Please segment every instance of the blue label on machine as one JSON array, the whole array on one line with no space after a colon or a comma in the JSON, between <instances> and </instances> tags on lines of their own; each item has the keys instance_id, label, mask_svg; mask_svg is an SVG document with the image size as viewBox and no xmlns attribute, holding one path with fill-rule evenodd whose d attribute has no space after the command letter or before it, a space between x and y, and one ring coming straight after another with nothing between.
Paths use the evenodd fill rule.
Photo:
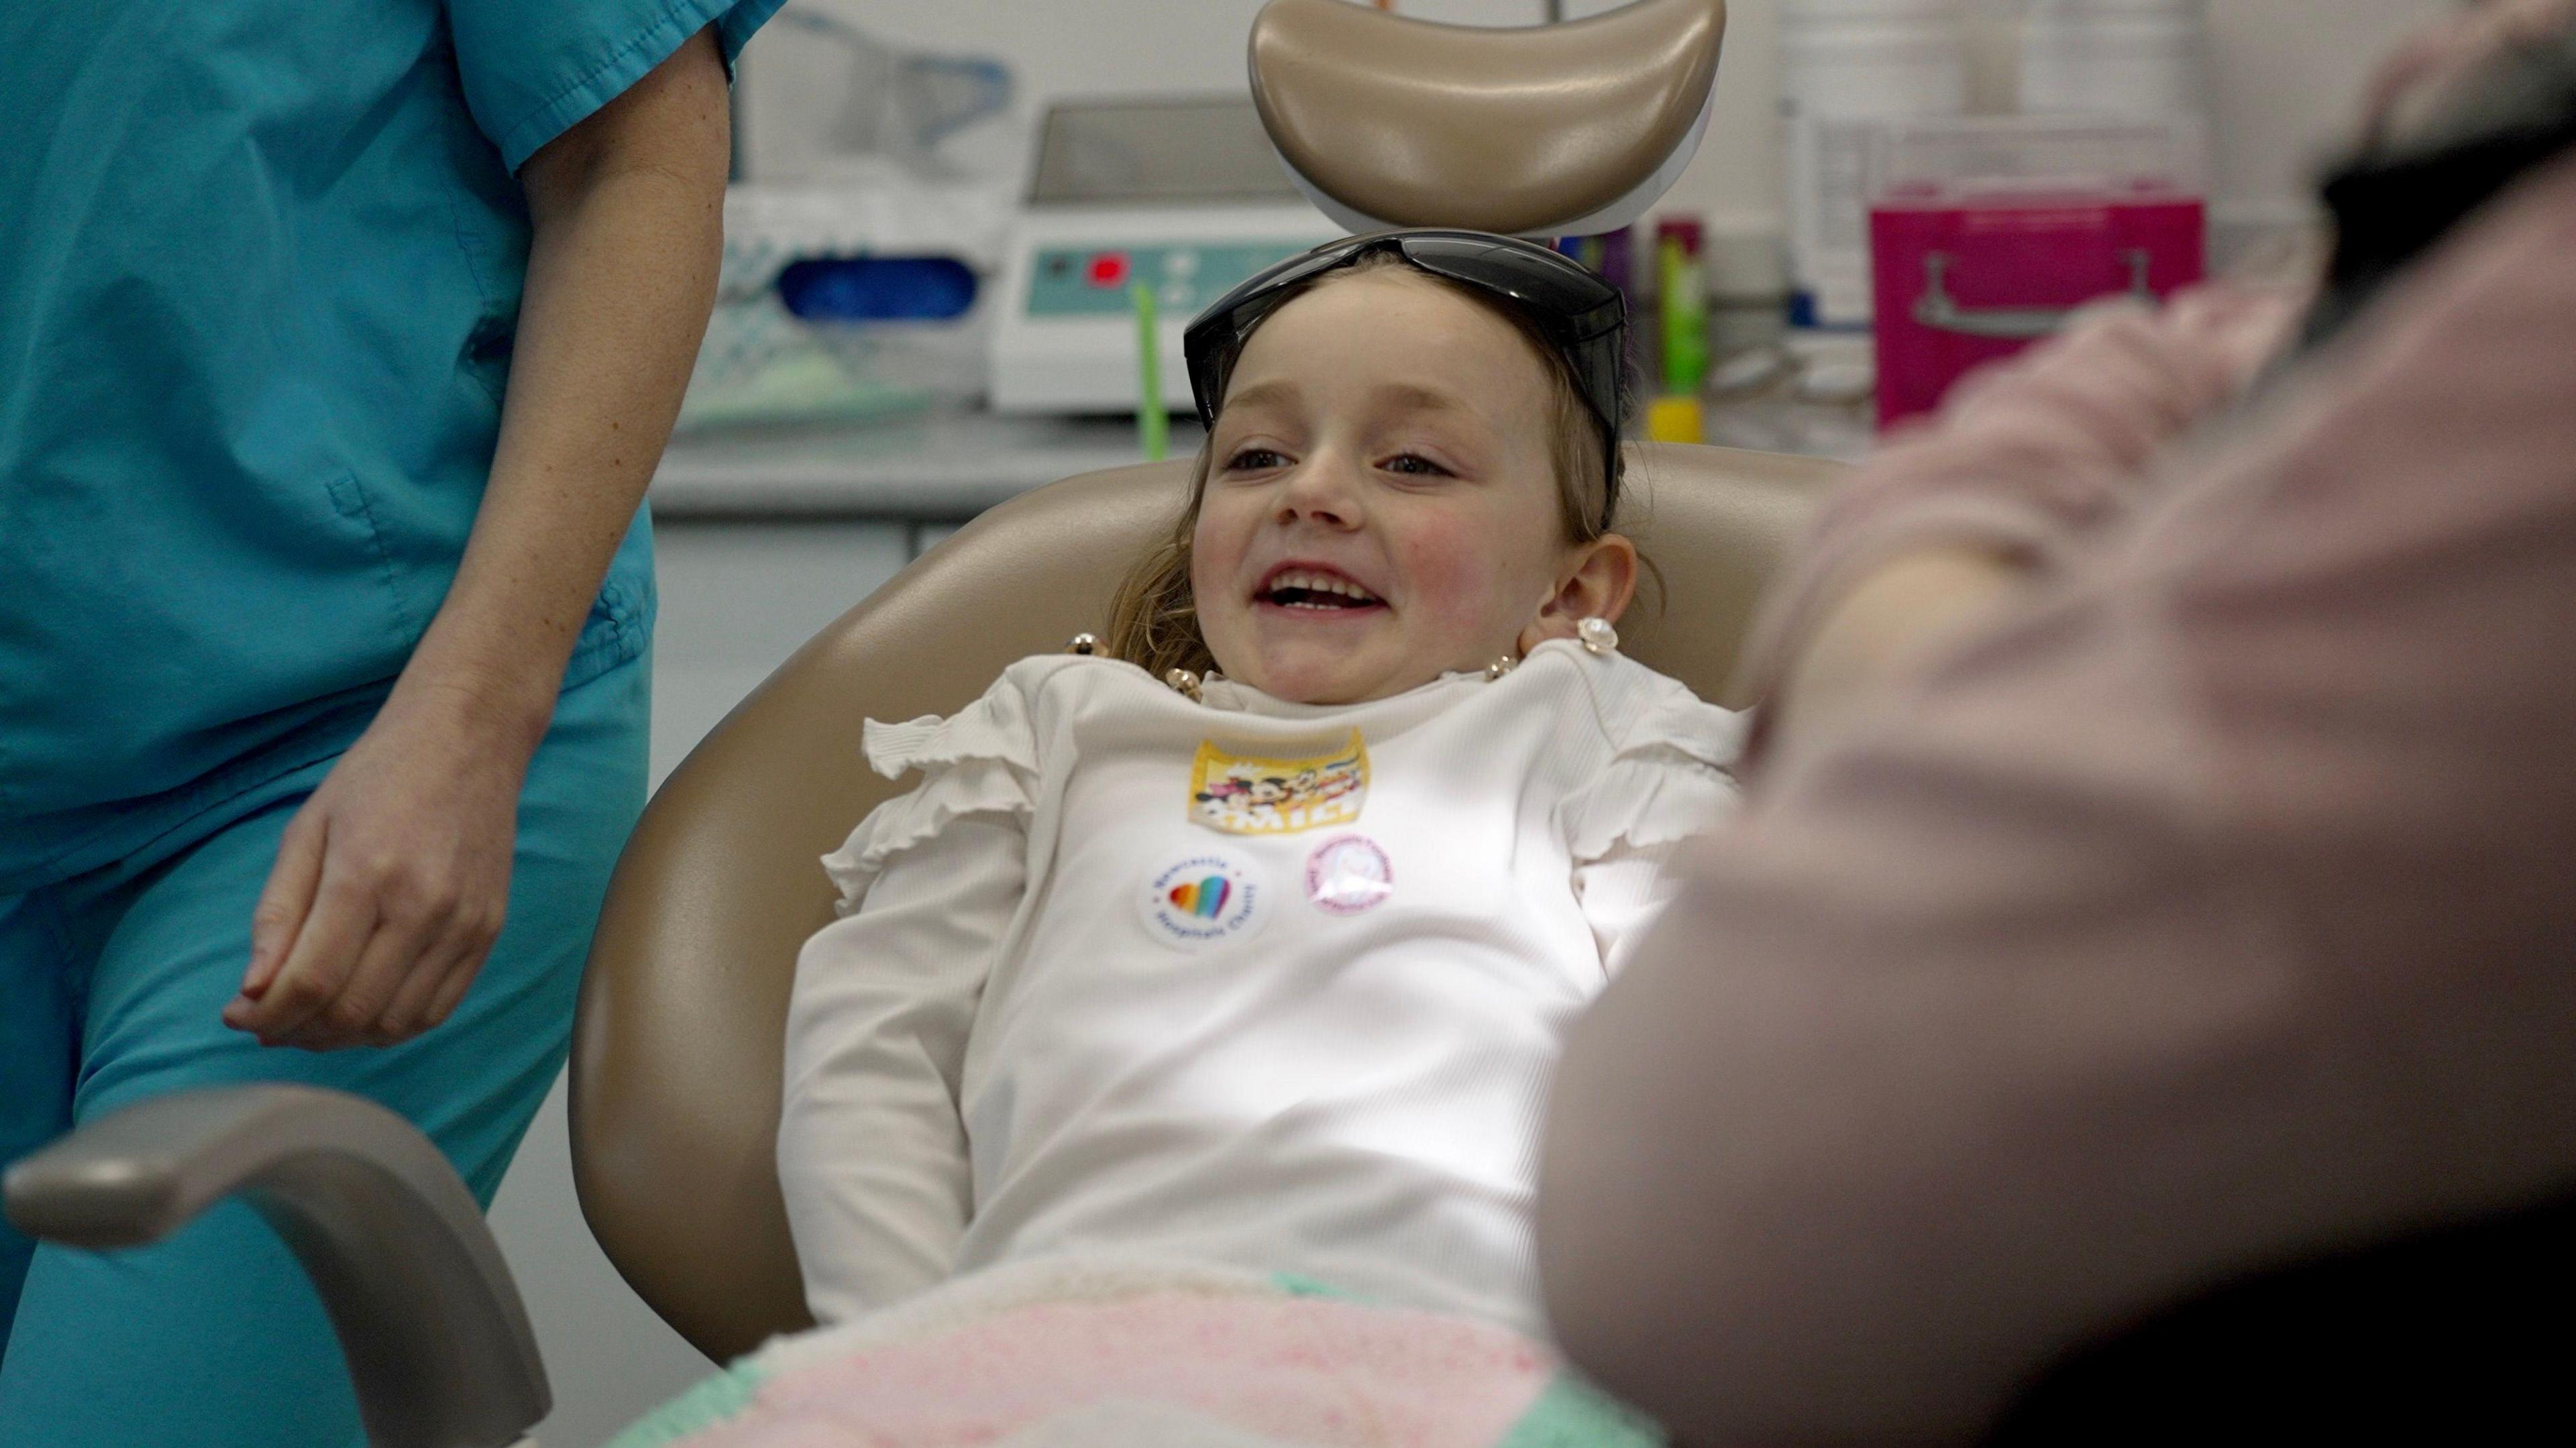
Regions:
<instances>
[{"instance_id":1,"label":"blue label on machine","mask_svg":"<svg viewBox=\"0 0 2576 1448\"><path fill-rule=\"evenodd\" d=\"M1130 284L1141 282L1154 287L1158 306L1167 315L1189 316L1266 267L1309 250L1319 239L1272 242L1220 242L1046 247L1035 253L1026 315L1032 318L1098 317L1131 314Z\"/></svg>"}]
</instances>

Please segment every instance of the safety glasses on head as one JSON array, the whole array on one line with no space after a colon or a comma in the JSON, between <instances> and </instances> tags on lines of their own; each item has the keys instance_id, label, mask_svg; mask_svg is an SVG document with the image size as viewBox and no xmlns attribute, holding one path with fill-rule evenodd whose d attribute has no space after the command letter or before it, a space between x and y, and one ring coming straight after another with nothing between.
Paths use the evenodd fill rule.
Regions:
<instances>
[{"instance_id":1,"label":"safety glasses on head","mask_svg":"<svg viewBox=\"0 0 2576 1448\"><path fill-rule=\"evenodd\" d=\"M1569 364L1579 393L1603 432L1607 469L1601 527L1609 529L1617 506L1619 433L1625 406L1623 381L1626 309L1623 295L1598 275L1558 252L1521 239L1467 230L1411 229L1345 238L1276 264L1229 291L1188 325L1183 343L1199 419L1212 431L1241 347L1256 328L1306 282L1371 255L1390 252L1417 269L1503 298L1534 324Z\"/></svg>"}]
</instances>

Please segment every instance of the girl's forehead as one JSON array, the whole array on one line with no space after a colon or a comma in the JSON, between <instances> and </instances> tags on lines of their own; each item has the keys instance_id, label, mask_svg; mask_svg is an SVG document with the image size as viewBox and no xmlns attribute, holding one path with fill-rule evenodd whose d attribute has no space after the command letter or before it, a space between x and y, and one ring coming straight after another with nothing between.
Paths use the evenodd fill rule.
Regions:
<instances>
[{"instance_id":1,"label":"girl's forehead","mask_svg":"<svg viewBox=\"0 0 2576 1448\"><path fill-rule=\"evenodd\" d=\"M1546 365L1523 334L1492 310L1409 268L1388 267L1330 278L1273 313L1249 339L1228 383L1228 406L1254 395L1280 401L1287 393L1311 404L1385 388L1451 395L1492 417L1522 416L1546 395Z\"/></svg>"}]
</instances>

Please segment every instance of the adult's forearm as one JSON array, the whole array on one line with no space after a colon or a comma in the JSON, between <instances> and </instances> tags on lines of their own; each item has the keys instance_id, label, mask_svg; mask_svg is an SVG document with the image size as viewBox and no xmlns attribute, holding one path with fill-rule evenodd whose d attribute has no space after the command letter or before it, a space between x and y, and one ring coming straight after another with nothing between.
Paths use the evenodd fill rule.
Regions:
<instances>
[{"instance_id":1,"label":"adult's forearm","mask_svg":"<svg viewBox=\"0 0 2576 1448\"><path fill-rule=\"evenodd\" d=\"M1828 731L1867 702L1887 678L1930 653L2003 600L2018 595L2027 570L1996 553L1958 544L1911 551L1874 568L1829 610L1791 666L1777 700L1778 716L1767 733L1771 742Z\"/></svg>"},{"instance_id":2,"label":"adult's forearm","mask_svg":"<svg viewBox=\"0 0 2576 1448\"><path fill-rule=\"evenodd\" d=\"M701 35L604 109L532 156L522 173L533 217L533 239L507 397L490 482L454 586L405 675L405 686L443 688L531 749L546 726L563 669L606 569L661 456L709 316L720 253L722 197L730 143L722 69L710 36Z\"/></svg>"},{"instance_id":3,"label":"adult's forearm","mask_svg":"<svg viewBox=\"0 0 2576 1448\"><path fill-rule=\"evenodd\" d=\"M2151 489L2154 466L2177 440L2230 405L2285 333L2298 305L2290 296L2211 287L2160 310L2104 313L2013 364L1970 381L1935 423L1893 444L1839 492L1809 548L1767 606L1752 649L1756 684L1768 701L1761 736L1765 750L1790 736L1827 732L1895 677L2020 592L2024 580L2054 570Z\"/></svg>"}]
</instances>

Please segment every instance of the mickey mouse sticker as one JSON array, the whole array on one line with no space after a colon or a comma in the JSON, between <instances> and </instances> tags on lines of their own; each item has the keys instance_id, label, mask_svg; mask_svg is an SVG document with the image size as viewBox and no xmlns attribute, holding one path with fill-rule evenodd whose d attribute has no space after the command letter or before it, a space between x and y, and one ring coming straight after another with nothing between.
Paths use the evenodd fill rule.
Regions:
<instances>
[{"instance_id":1,"label":"mickey mouse sticker","mask_svg":"<svg viewBox=\"0 0 2576 1448\"><path fill-rule=\"evenodd\" d=\"M1230 754L1211 741L1202 744L1194 761L1190 789L1190 820L1195 824L1224 833L1252 835L1283 834L1357 822L1364 804L1369 783L1370 765L1363 737L1354 730L1342 747L1324 754L1299 759Z\"/></svg>"}]
</instances>

